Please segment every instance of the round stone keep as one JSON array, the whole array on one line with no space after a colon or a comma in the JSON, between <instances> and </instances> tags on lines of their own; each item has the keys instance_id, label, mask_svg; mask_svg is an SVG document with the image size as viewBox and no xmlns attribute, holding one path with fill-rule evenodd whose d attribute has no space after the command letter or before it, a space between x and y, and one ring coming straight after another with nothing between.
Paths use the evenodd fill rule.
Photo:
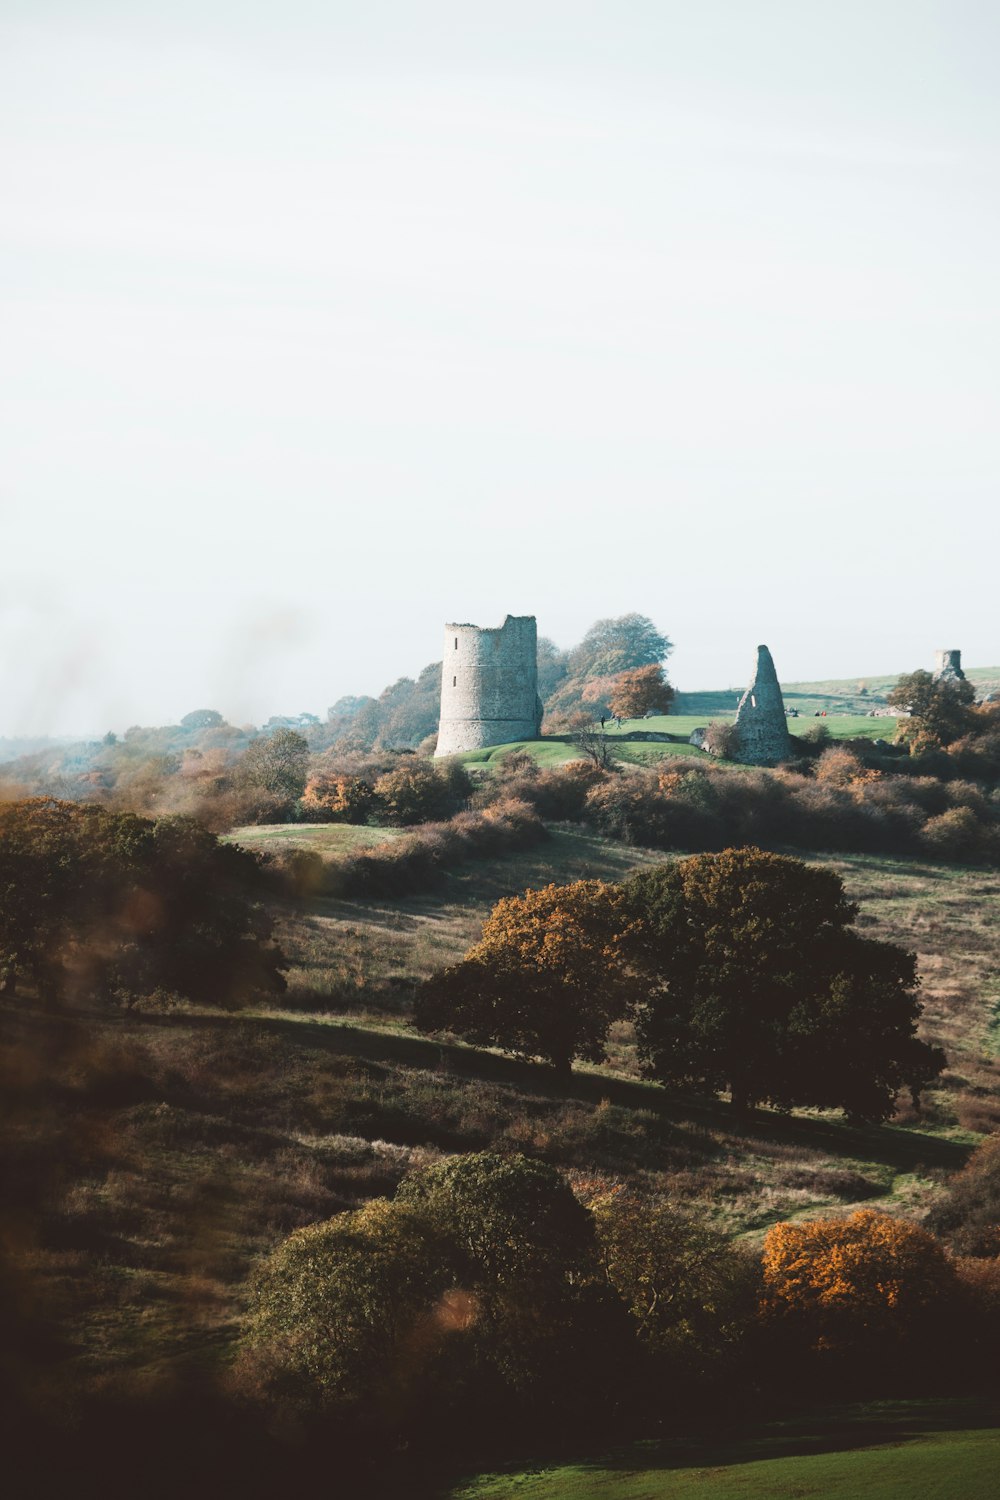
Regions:
<instances>
[{"instance_id":1,"label":"round stone keep","mask_svg":"<svg viewBox=\"0 0 1000 1500\"><path fill-rule=\"evenodd\" d=\"M442 672L441 712L436 757L521 740L538 738L542 710L537 691L537 630L535 616L507 616L500 627L484 628L468 623L446 625Z\"/></svg>"}]
</instances>

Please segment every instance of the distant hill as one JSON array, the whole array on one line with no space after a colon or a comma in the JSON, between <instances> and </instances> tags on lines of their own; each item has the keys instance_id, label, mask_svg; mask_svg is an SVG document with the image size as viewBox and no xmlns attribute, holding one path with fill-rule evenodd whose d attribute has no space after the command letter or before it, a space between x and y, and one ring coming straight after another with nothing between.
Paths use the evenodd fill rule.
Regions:
<instances>
[{"instance_id":1,"label":"distant hill","mask_svg":"<svg viewBox=\"0 0 1000 1500\"><path fill-rule=\"evenodd\" d=\"M49 736L30 736L12 737L0 736L0 763L10 761L20 757L72 744L76 742L72 736L53 737Z\"/></svg>"},{"instance_id":2,"label":"distant hill","mask_svg":"<svg viewBox=\"0 0 1000 1500\"><path fill-rule=\"evenodd\" d=\"M800 714L814 714L818 711L864 715L874 709L885 708L888 694L897 682L899 675L782 683L782 691L787 709L799 709ZM673 710L680 715L723 716L734 712L742 694L742 689L708 692L678 693ZM990 691L1000 690L1000 667L965 668L966 677L975 685L980 696Z\"/></svg>"}]
</instances>

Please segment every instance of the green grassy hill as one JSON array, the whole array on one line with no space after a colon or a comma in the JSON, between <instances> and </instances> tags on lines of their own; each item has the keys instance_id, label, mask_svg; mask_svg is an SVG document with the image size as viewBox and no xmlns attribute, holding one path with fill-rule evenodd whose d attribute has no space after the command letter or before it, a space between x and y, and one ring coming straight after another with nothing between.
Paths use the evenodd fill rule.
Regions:
<instances>
[{"instance_id":1,"label":"green grassy hill","mask_svg":"<svg viewBox=\"0 0 1000 1500\"><path fill-rule=\"evenodd\" d=\"M798 715L788 723L792 734L804 734L817 715L826 715L823 721L832 738L880 738L892 741L896 731L896 717L886 712L886 697L898 679L898 675L867 678L782 683L785 707ZM617 758L643 764L676 755L698 756L702 753L686 743L692 731L714 720L729 721L734 717L743 688L678 694L671 715L627 721L620 730L610 723L605 731L617 740ZM532 742L515 742L470 752L456 758L469 765L488 765L514 750L525 750L543 765L557 765L580 756L570 736L551 736ZM1000 667L970 668L965 673L980 695L1000 688ZM671 735L672 741L643 743L627 737L639 733Z\"/></svg>"},{"instance_id":2,"label":"green grassy hill","mask_svg":"<svg viewBox=\"0 0 1000 1500\"><path fill-rule=\"evenodd\" d=\"M451 1500L636 1500L794 1500L805 1495L833 1500L907 1500L913 1495L928 1500L993 1500L1000 1466L1000 1431L995 1414L971 1401L876 1403L869 1407L834 1409L791 1422L775 1423L741 1442L718 1443L691 1451L672 1444L642 1444L590 1461L487 1476L452 1491Z\"/></svg>"},{"instance_id":3,"label":"green grassy hill","mask_svg":"<svg viewBox=\"0 0 1000 1500\"><path fill-rule=\"evenodd\" d=\"M685 710L689 699L684 698L685 712L624 722L621 728L610 722L604 732L612 742L616 760L645 764L677 756L701 759L704 753L688 742L692 732L715 720L731 721L735 713L735 703L725 710L699 713ZM570 735L544 737L536 741L517 741L463 753L453 758L471 767L495 764L514 751L525 751L543 766L556 766L581 757L581 752ZM897 722L894 716L871 717L867 714L828 709L822 722L833 739L863 738L893 740ZM816 722L815 713L824 711L801 707L798 718L788 720L792 735L803 735ZM650 736L647 741L632 736ZM669 741L654 737L671 736ZM815 701L803 699L803 704Z\"/></svg>"},{"instance_id":4,"label":"green grassy hill","mask_svg":"<svg viewBox=\"0 0 1000 1500\"><path fill-rule=\"evenodd\" d=\"M801 714L811 714L825 709L827 713L865 715L873 708L883 708L889 693L902 673L889 676L803 681L782 683L782 692L788 709L797 708ZM678 715L695 715L723 718L734 713L744 688L679 694L674 702ZM1000 688L1000 667L966 668L965 675L975 686L979 695Z\"/></svg>"}]
</instances>

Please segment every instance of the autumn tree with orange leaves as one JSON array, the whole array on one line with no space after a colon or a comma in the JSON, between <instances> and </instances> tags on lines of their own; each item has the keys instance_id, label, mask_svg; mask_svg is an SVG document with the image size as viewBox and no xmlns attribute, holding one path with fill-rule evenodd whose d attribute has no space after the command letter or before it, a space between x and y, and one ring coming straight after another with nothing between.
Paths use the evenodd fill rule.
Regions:
<instances>
[{"instance_id":1,"label":"autumn tree with orange leaves","mask_svg":"<svg viewBox=\"0 0 1000 1500\"><path fill-rule=\"evenodd\" d=\"M673 688L667 683L662 665L650 664L623 673L615 680L610 699L610 709L613 716L622 719L639 719L651 714L668 714L675 695Z\"/></svg>"},{"instance_id":2,"label":"autumn tree with orange leaves","mask_svg":"<svg viewBox=\"0 0 1000 1500\"><path fill-rule=\"evenodd\" d=\"M863 1350L875 1357L889 1354L932 1331L947 1316L957 1291L956 1271L942 1245L925 1229L871 1209L862 1209L844 1218L820 1218L807 1223L778 1223L768 1232L763 1248L763 1313L772 1326L802 1341L814 1351L844 1354Z\"/></svg>"},{"instance_id":3,"label":"autumn tree with orange leaves","mask_svg":"<svg viewBox=\"0 0 1000 1500\"><path fill-rule=\"evenodd\" d=\"M520 1057L545 1059L561 1072L569 1072L574 1058L602 1061L609 1025L625 1013L636 987L622 960L617 888L599 881L582 880L566 886L553 885L499 901L484 925L482 937L460 963L427 980L418 993L414 1008L418 1027L429 1032L449 1031L479 1045L493 1045Z\"/></svg>"}]
</instances>

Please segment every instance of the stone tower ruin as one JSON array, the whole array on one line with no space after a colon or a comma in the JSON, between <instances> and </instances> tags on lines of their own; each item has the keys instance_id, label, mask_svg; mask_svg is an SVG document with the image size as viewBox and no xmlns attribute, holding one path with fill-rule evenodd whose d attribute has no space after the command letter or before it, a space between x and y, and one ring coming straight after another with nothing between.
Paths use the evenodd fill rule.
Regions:
<instances>
[{"instance_id":1,"label":"stone tower ruin","mask_svg":"<svg viewBox=\"0 0 1000 1500\"><path fill-rule=\"evenodd\" d=\"M436 757L515 741L537 739L543 710L537 691L537 633L535 616L507 616L499 628L483 628L470 624L447 624L445 630L440 722Z\"/></svg>"},{"instance_id":2,"label":"stone tower ruin","mask_svg":"<svg viewBox=\"0 0 1000 1500\"><path fill-rule=\"evenodd\" d=\"M791 748L782 694L771 655L766 645L758 645L755 673L738 706L735 723L736 739L735 759L742 763L751 765L772 766L789 757Z\"/></svg>"},{"instance_id":3,"label":"stone tower ruin","mask_svg":"<svg viewBox=\"0 0 1000 1500\"><path fill-rule=\"evenodd\" d=\"M965 680L965 675L961 665L961 651L957 649L943 649L935 651L935 665L934 676L935 680L956 681Z\"/></svg>"}]
</instances>

